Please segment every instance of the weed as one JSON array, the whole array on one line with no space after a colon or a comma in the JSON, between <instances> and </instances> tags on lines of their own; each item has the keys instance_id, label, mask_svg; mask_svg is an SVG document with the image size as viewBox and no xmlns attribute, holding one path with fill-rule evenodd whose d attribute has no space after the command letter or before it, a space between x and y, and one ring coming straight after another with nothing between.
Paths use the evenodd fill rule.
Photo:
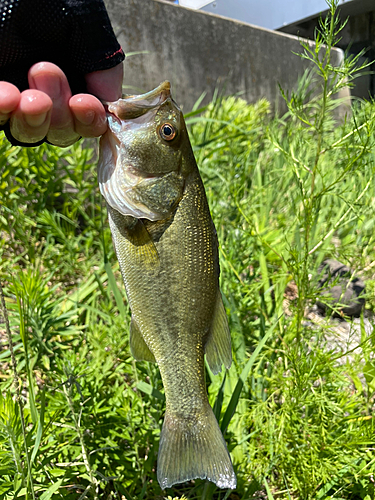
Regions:
<instances>
[{"instance_id":1,"label":"weed","mask_svg":"<svg viewBox=\"0 0 375 500\"><path fill-rule=\"evenodd\" d=\"M237 492L219 490L201 479L162 492L156 480L156 459L165 402L160 375L156 365L135 362L129 354L128 333L130 314L96 182L94 150L89 143L62 150L45 145L30 150L13 147L0 137L1 251L1 274L11 336L0 330L0 499L156 499L251 499L256 492L268 498L370 500L374 495L375 450L374 413L375 375L373 354L374 336L364 322L373 323L374 301L375 222L374 161L375 104L371 101L355 103L346 119L337 119L337 91L354 82L359 70L356 59L345 59L340 67L331 65L330 54L341 28L336 12L337 2L329 1L330 14L321 22L314 46L302 41L303 55L312 65L294 92L282 91L290 110L284 117L271 117L266 100L251 105L238 98L217 96L205 110L194 109L186 118L220 242L221 287L232 334L233 364L229 371L214 377L207 366L207 384L210 401L229 445L238 478ZM306 312L319 295L317 268L326 257L337 258L367 278L367 311L359 321L359 335L349 353L335 352L326 338L332 327L329 317L318 324L306 319Z\"/></svg>"}]
</instances>

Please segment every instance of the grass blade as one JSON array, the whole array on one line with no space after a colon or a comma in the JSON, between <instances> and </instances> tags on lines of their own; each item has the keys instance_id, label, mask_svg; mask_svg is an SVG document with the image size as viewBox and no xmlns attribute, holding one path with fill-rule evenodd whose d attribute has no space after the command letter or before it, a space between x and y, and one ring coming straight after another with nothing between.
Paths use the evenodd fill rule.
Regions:
<instances>
[{"instance_id":1,"label":"grass blade","mask_svg":"<svg viewBox=\"0 0 375 500\"><path fill-rule=\"evenodd\" d=\"M108 277L108 283L110 288L113 293L118 309L120 313L121 317L125 318L126 316L126 311L121 293L118 287L113 273L112 268L109 262L106 262L104 266Z\"/></svg>"},{"instance_id":2,"label":"grass blade","mask_svg":"<svg viewBox=\"0 0 375 500\"><path fill-rule=\"evenodd\" d=\"M223 380L217 395L214 406L213 411L217 420L219 421L221 412L224 395L224 387L226 379L226 371L224 374Z\"/></svg>"},{"instance_id":3,"label":"grass blade","mask_svg":"<svg viewBox=\"0 0 375 500\"><path fill-rule=\"evenodd\" d=\"M274 498L270 488L266 479L264 479L264 485L266 489L267 495L268 500L274 500Z\"/></svg>"},{"instance_id":4,"label":"grass blade","mask_svg":"<svg viewBox=\"0 0 375 500\"><path fill-rule=\"evenodd\" d=\"M63 481L63 479L59 479L57 482L52 485L41 495L40 500L49 500L52 496L60 487Z\"/></svg>"},{"instance_id":5,"label":"grass blade","mask_svg":"<svg viewBox=\"0 0 375 500\"><path fill-rule=\"evenodd\" d=\"M234 390L228 406L223 418L221 425L221 429L224 434L236 409L242 389L246 381L254 363L258 355L265 344L269 338L270 338L278 323L280 318L278 318L258 344L256 348L249 359L241 373Z\"/></svg>"},{"instance_id":6,"label":"grass blade","mask_svg":"<svg viewBox=\"0 0 375 500\"><path fill-rule=\"evenodd\" d=\"M143 381L140 381L136 386L137 389L144 393L152 396L158 399L164 401L166 396L149 384Z\"/></svg>"},{"instance_id":7,"label":"grass blade","mask_svg":"<svg viewBox=\"0 0 375 500\"><path fill-rule=\"evenodd\" d=\"M223 499L223 500L227 500L229 496L233 490L229 489L228 490L225 495Z\"/></svg>"},{"instance_id":8,"label":"grass blade","mask_svg":"<svg viewBox=\"0 0 375 500\"><path fill-rule=\"evenodd\" d=\"M30 461L30 467L32 467L35 458L41 441L43 431L44 423L45 401L45 391L43 391L41 398L41 409L38 421L38 425L37 432L35 440L35 442Z\"/></svg>"}]
</instances>

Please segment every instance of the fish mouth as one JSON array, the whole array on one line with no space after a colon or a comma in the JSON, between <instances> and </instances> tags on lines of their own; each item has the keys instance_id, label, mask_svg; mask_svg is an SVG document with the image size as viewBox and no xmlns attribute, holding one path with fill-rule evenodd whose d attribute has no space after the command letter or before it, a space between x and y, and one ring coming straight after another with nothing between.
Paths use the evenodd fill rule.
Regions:
<instances>
[{"instance_id":1,"label":"fish mouth","mask_svg":"<svg viewBox=\"0 0 375 500\"><path fill-rule=\"evenodd\" d=\"M158 107L169 99L172 99L170 89L170 81L165 81L154 89L144 94L138 95L125 95L120 99L114 102L102 102L106 110L107 114L120 121L124 120L137 118L143 115L149 111Z\"/></svg>"},{"instance_id":2,"label":"fish mouth","mask_svg":"<svg viewBox=\"0 0 375 500\"><path fill-rule=\"evenodd\" d=\"M100 141L100 153L98 165L98 178L100 190L108 205L123 215L146 219L153 221L163 220L171 214L181 198L184 185L184 180L180 172L173 171L149 172L140 168L133 157L127 153L127 147L138 131L149 124L164 103L173 102L171 95L169 82L165 81L152 91L139 95L128 95L114 102L104 102L108 119L108 130L102 137Z\"/></svg>"}]
</instances>

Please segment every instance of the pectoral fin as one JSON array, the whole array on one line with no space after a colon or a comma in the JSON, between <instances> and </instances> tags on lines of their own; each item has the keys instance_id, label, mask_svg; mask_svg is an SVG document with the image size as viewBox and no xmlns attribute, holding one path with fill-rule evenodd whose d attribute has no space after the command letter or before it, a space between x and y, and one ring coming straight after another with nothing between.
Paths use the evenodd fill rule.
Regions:
<instances>
[{"instance_id":1,"label":"pectoral fin","mask_svg":"<svg viewBox=\"0 0 375 500\"><path fill-rule=\"evenodd\" d=\"M215 311L208 339L205 347L206 359L212 371L215 375L221 371L222 363L228 369L230 368L232 360L231 345L231 341L229 328L226 314L220 291L218 292Z\"/></svg>"},{"instance_id":2,"label":"pectoral fin","mask_svg":"<svg viewBox=\"0 0 375 500\"><path fill-rule=\"evenodd\" d=\"M134 263L146 267L148 270L157 268L160 263L160 258L156 246L142 220L129 216L125 216L120 213L107 204L110 226L116 252L118 256L121 246L121 237L131 243L127 247L128 258L132 259Z\"/></svg>"},{"instance_id":3,"label":"pectoral fin","mask_svg":"<svg viewBox=\"0 0 375 500\"><path fill-rule=\"evenodd\" d=\"M130 350L133 357L138 361L143 361L156 362L155 358L148 347L143 338L140 330L138 326L133 317L132 316L130 327Z\"/></svg>"},{"instance_id":4,"label":"pectoral fin","mask_svg":"<svg viewBox=\"0 0 375 500\"><path fill-rule=\"evenodd\" d=\"M152 268L158 265L160 261L158 253L155 245L142 221L138 220L136 224L133 228L127 230L127 236L129 240L134 246L128 250L132 253L132 257L137 259L141 264Z\"/></svg>"}]
</instances>

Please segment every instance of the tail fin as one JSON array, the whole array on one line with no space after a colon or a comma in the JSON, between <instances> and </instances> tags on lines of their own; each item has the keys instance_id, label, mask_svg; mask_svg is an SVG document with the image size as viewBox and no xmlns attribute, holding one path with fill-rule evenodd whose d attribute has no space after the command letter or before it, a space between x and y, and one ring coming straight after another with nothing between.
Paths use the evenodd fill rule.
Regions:
<instances>
[{"instance_id":1,"label":"tail fin","mask_svg":"<svg viewBox=\"0 0 375 500\"><path fill-rule=\"evenodd\" d=\"M196 478L207 479L221 488L236 489L236 478L226 445L216 419L208 402L202 413L195 417L178 415L167 412L164 420L159 448L157 472L158 481L162 489Z\"/></svg>"}]
</instances>

